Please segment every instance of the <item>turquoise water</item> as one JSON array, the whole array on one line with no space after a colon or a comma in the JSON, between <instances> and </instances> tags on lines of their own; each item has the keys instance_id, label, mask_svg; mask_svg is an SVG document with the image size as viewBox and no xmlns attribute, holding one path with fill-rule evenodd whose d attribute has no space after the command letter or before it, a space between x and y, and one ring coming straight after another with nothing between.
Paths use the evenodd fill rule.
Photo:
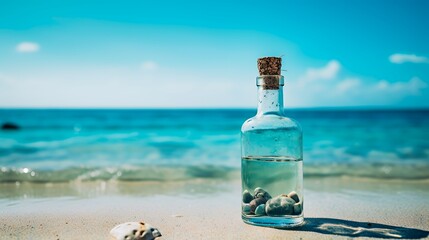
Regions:
<instances>
[{"instance_id":1,"label":"turquoise water","mask_svg":"<svg viewBox=\"0 0 429 240\"><path fill-rule=\"evenodd\" d=\"M112 179L131 181L155 180L160 181L179 180L199 177L204 178L221 178L234 177L235 172L239 171L241 161L240 150L240 127L244 121L255 114L255 110L76 110L25 110L1 109L0 114L0 123L11 122L18 124L21 128L15 131L0 130L0 182L30 181L37 182L54 182L58 181ZM304 131L304 177L344 176L378 178L417 179L429 179L429 110L337 110L295 109L287 111L287 115L299 121Z\"/></svg>"},{"instance_id":2,"label":"turquoise water","mask_svg":"<svg viewBox=\"0 0 429 240\"><path fill-rule=\"evenodd\" d=\"M296 159L284 157L269 157L265 158L253 157L242 158L242 189L253 193L255 189L259 187L265 190L273 197L283 194L287 194L293 191L297 193L300 198L303 194L302 169L303 164L301 159Z\"/></svg>"}]
</instances>

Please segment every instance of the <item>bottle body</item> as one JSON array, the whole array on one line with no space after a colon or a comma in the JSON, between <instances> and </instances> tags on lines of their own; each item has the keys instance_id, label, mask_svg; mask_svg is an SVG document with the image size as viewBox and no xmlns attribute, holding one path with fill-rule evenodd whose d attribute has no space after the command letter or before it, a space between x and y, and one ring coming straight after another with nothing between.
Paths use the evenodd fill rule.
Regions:
<instances>
[{"instance_id":1,"label":"bottle body","mask_svg":"<svg viewBox=\"0 0 429 240\"><path fill-rule=\"evenodd\" d=\"M258 94L259 102L257 115L247 120L243 125L241 131L242 160L241 165L242 189L242 217L244 222L256 225L284 228L297 226L303 224L303 179L302 130L298 123L294 120L285 116L283 112L283 97L281 84L278 89L264 89L261 83ZM279 82L283 79L280 75Z\"/></svg>"}]
</instances>

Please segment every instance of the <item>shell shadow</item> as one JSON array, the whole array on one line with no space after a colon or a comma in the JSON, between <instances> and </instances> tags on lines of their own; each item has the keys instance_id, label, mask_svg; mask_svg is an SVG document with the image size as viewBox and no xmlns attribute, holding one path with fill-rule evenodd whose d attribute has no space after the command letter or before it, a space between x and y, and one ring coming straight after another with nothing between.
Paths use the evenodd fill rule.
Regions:
<instances>
[{"instance_id":1,"label":"shell shadow","mask_svg":"<svg viewBox=\"0 0 429 240\"><path fill-rule=\"evenodd\" d=\"M331 235L337 235L351 237L387 238L391 238L419 239L429 237L429 231L411 228L388 225L368 222L360 222L347 220L328 218L305 218L305 224L294 230L303 231L308 231Z\"/></svg>"}]
</instances>

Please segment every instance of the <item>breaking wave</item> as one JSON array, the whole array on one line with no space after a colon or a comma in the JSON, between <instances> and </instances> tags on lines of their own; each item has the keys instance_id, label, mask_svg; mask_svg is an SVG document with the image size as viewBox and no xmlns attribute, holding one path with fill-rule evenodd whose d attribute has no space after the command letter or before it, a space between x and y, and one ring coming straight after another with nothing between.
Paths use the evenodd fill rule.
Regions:
<instances>
[{"instance_id":1,"label":"breaking wave","mask_svg":"<svg viewBox=\"0 0 429 240\"><path fill-rule=\"evenodd\" d=\"M4 167L0 168L0 183L21 182L44 183L50 183L80 181L155 181L159 182L178 181L183 181L195 179L209 179L228 180L240 178L240 169L236 167L207 165L191 166L135 166L130 165L121 167L73 167L57 170L38 170L27 168L10 168ZM429 165L425 163L419 163L402 165L374 163L375 164L331 164L327 165L313 164L304 165L304 178L345 177L383 179L418 180L422 180L429 179Z\"/></svg>"}]
</instances>

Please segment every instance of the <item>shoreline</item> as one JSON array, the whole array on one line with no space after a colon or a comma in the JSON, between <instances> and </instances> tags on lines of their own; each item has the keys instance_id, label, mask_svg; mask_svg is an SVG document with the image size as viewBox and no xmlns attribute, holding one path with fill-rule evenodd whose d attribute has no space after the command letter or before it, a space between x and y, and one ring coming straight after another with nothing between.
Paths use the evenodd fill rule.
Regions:
<instances>
[{"instance_id":1,"label":"shoreline","mask_svg":"<svg viewBox=\"0 0 429 240\"><path fill-rule=\"evenodd\" d=\"M191 181L177 182L93 182L50 184L21 184L15 192L11 191L13 184L1 184L0 213L0 239L108 239L110 229L122 222L143 220L159 228L164 239L241 239L316 239L323 239L359 237L378 238L407 238L412 239L427 238L429 234L429 200L428 182L418 182L359 180L347 178L323 178L321 179L306 179L304 183L304 212L306 224L296 229L286 230L251 226L243 223L241 219L240 208L241 185L239 179L227 180L218 180L196 179ZM4 192L9 192L9 197L4 196Z\"/></svg>"}]
</instances>

